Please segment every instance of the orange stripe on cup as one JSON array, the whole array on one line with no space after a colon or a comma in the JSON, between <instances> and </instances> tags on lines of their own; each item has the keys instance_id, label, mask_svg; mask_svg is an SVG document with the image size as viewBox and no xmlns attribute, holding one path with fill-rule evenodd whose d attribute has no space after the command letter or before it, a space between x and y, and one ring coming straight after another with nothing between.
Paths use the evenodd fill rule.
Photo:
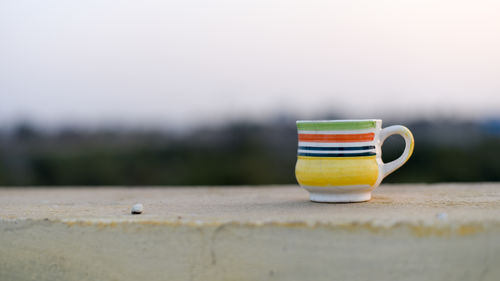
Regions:
<instances>
[{"instance_id":1,"label":"orange stripe on cup","mask_svg":"<svg viewBox=\"0 0 500 281\"><path fill-rule=\"evenodd\" d=\"M366 133L364 134L299 134L299 141L308 142L356 142L373 141L375 133Z\"/></svg>"}]
</instances>

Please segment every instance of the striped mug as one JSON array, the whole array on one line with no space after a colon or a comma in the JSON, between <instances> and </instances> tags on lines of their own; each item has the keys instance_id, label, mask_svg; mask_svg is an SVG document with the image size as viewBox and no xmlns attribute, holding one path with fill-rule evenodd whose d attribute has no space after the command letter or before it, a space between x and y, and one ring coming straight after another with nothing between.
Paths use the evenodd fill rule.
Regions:
<instances>
[{"instance_id":1,"label":"striped mug","mask_svg":"<svg viewBox=\"0 0 500 281\"><path fill-rule=\"evenodd\" d=\"M335 120L297 121L298 137L298 158L295 171L298 183L310 193L310 200L316 202L359 202L371 200L371 191L379 185L384 177L403 165L409 158L413 152L414 140L411 132L404 126L392 126L382 129L382 120L372 119L374 120ZM402 155L394 161L387 163L383 163L381 157L381 147L385 139L394 134L400 134L405 139L405 149Z\"/></svg>"}]
</instances>

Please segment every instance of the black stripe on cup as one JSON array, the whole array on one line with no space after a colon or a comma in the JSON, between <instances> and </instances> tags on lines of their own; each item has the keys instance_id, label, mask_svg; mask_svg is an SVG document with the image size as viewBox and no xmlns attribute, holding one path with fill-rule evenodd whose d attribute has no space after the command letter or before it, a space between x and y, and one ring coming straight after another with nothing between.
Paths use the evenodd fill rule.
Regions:
<instances>
[{"instance_id":1,"label":"black stripe on cup","mask_svg":"<svg viewBox=\"0 0 500 281\"><path fill-rule=\"evenodd\" d=\"M351 153L315 153L299 152L298 155L299 156L321 157L348 157L367 156L372 156L377 154L375 152L371 152Z\"/></svg>"},{"instance_id":2,"label":"black stripe on cup","mask_svg":"<svg viewBox=\"0 0 500 281\"><path fill-rule=\"evenodd\" d=\"M299 146L298 148L301 150L323 151L347 151L364 150L375 149L375 146L366 146L346 147L321 147L303 146Z\"/></svg>"}]
</instances>

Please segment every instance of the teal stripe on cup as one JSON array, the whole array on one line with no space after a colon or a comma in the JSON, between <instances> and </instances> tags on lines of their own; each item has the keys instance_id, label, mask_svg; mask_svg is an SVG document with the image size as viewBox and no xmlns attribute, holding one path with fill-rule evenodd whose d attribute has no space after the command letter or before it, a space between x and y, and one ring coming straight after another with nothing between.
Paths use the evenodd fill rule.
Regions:
<instances>
[{"instance_id":1,"label":"teal stripe on cup","mask_svg":"<svg viewBox=\"0 0 500 281\"><path fill-rule=\"evenodd\" d=\"M317 131L338 130L352 130L365 129L376 128L376 121L348 121L346 122L298 122L297 125L298 130L313 130Z\"/></svg>"}]
</instances>

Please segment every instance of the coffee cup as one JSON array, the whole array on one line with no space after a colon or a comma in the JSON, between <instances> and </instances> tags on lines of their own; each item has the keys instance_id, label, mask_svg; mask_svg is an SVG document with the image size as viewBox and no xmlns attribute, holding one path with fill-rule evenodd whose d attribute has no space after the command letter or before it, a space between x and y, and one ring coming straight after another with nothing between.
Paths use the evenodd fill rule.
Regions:
<instances>
[{"instance_id":1,"label":"coffee cup","mask_svg":"<svg viewBox=\"0 0 500 281\"><path fill-rule=\"evenodd\" d=\"M363 202L371 199L371 193L382 181L388 175L403 165L411 157L414 146L414 139L409 129L399 125L382 128L382 120L378 119L368 120L303 120L297 121L298 137L298 156L295 170L297 182L310 193L310 201L319 202ZM381 158L382 152L381 147L386 138L397 133L405 139L405 149L401 156L392 162L384 163Z\"/></svg>"}]
</instances>

